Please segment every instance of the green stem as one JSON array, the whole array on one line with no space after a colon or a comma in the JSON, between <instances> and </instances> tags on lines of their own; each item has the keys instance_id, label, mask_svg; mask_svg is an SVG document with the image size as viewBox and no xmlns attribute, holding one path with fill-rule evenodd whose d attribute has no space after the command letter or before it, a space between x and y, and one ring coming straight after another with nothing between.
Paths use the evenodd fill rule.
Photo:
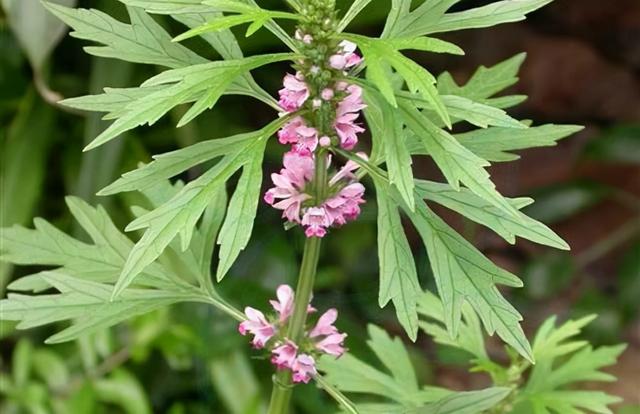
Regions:
<instances>
[{"instance_id":1,"label":"green stem","mask_svg":"<svg viewBox=\"0 0 640 414\"><path fill-rule=\"evenodd\" d=\"M287 338L296 343L300 343L303 338L306 323L308 306L311 300L319 258L322 238L312 237L306 239L295 296L294 307L288 326ZM288 414L293 390L293 385L290 370L284 370L277 373L274 377L274 382L268 414ZM327 185L326 158L324 151L319 151L316 155L315 186L317 199L324 197Z\"/></svg>"},{"instance_id":2,"label":"green stem","mask_svg":"<svg viewBox=\"0 0 640 414\"><path fill-rule=\"evenodd\" d=\"M303 337L307 313L307 308L311 298L319 257L321 242L320 238L313 237L306 240L302 262L295 297L294 308L288 328L287 337L294 342L298 343ZM288 414L293 388L291 377L291 372L286 369L277 373L274 377L274 383L268 414Z\"/></svg>"}]
</instances>

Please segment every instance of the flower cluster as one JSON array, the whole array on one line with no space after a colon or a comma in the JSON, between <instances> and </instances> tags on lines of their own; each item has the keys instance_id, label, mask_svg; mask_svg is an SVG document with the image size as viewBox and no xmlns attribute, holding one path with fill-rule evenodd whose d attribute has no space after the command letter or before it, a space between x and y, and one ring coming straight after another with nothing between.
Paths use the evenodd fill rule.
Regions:
<instances>
[{"instance_id":1,"label":"flower cluster","mask_svg":"<svg viewBox=\"0 0 640 414\"><path fill-rule=\"evenodd\" d=\"M362 110L366 107L362 99L362 87L339 80L318 86L317 78L321 73L342 74L359 64L362 58L355 53L356 44L344 40L337 46L337 52L331 55L323 67L314 64L309 67L306 74L300 69L295 75L287 74L284 79L284 88L279 91L282 115L297 114L278 133L279 143L290 146L290 151L284 155L284 168L271 176L274 186L265 193L264 200L275 208L283 211L283 216L288 222L304 226L306 237L324 237L328 228L341 226L357 218L360 213L360 205L364 203L364 188L353 173L358 165L349 161L331 178L327 192L319 198L314 183L317 157L327 157L325 149L330 149L335 146L349 151L353 150L358 142L358 135L365 130L357 121ZM329 114L330 121L327 130L318 130L319 126L312 126L310 120L318 120L315 116L320 110ZM313 44L314 38L297 31L296 38L305 45ZM315 79L311 83L308 78ZM365 154L358 155L366 158Z\"/></svg>"},{"instance_id":2,"label":"flower cluster","mask_svg":"<svg viewBox=\"0 0 640 414\"><path fill-rule=\"evenodd\" d=\"M292 371L293 381L297 383L302 382L307 383L316 374L315 361L320 354L327 354L340 357L346 350L343 344L347 334L339 332L334 325L338 315L337 309L330 309L320 316L316 324L309 330L305 332L305 336L298 344L287 338L285 332L288 320L293 310L294 300L294 291L287 285L280 285L276 291L277 299L269 301L277 314L272 318L268 318L260 311L250 307L245 308L246 320L240 323L238 330L242 335L253 334L252 345L257 349L268 348L271 353L271 362L280 370L287 369ZM315 313L315 309L309 305L307 313Z\"/></svg>"}]
</instances>

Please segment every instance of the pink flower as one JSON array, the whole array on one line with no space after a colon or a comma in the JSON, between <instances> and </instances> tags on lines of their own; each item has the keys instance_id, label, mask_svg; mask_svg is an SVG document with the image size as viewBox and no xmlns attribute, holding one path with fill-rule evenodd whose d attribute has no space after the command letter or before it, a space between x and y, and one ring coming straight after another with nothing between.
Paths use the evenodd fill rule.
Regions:
<instances>
[{"instance_id":1,"label":"pink flower","mask_svg":"<svg viewBox=\"0 0 640 414\"><path fill-rule=\"evenodd\" d=\"M305 126L303 118L298 116L294 118L278 131L279 142L284 145L287 144L294 144L298 142L298 128Z\"/></svg>"},{"instance_id":2,"label":"pink flower","mask_svg":"<svg viewBox=\"0 0 640 414\"><path fill-rule=\"evenodd\" d=\"M310 381L312 377L316 375L317 373L315 366L315 360L310 355L304 354L300 354L295 360L292 366L293 376L293 382L298 383L302 382L306 384Z\"/></svg>"},{"instance_id":3,"label":"pink flower","mask_svg":"<svg viewBox=\"0 0 640 414\"><path fill-rule=\"evenodd\" d=\"M339 45L340 51L330 57L329 62L331 67L335 69L340 70L347 69L357 65L362 61L361 57L355 53L357 46L355 43L344 40Z\"/></svg>"},{"instance_id":4,"label":"pink flower","mask_svg":"<svg viewBox=\"0 0 640 414\"><path fill-rule=\"evenodd\" d=\"M276 295L278 300L270 300L270 303L274 309L279 315L279 321L282 322L286 321L291 314L293 310L294 300L294 293L293 289L289 286L283 284L278 287L276 291Z\"/></svg>"},{"instance_id":5,"label":"pink flower","mask_svg":"<svg viewBox=\"0 0 640 414\"><path fill-rule=\"evenodd\" d=\"M337 328L333 325L337 319L338 313L336 309L333 308L328 310L322 315L320 317L314 328L310 331L309 336L310 338L314 338L318 336L329 335L333 334L338 332Z\"/></svg>"},{"instance_id":6,"label":"pink flower","mask_svg":"<svg viewBox=\"0 0 640 414\"><path fill-rule=\"evenodd\" d=\"M361 211L360 204L366 203L363 197L365 190L363 185L357 182L355 182L344 187L337 195L327 200L323 205L331 221L333 226L340 226L345 224L349 221L355 220L359 215Z\"/></svg>"},{"instance_id":7,"label":"pink flower","mask_svg":"<svg viewBox=\"0 0 640 414\"><path fill-rule=\"evenodd\" d=\"M317 148L318 144L318 134L316 129L310 127L302 126L297 128L298 140L294 148L294 150L299 153L304 155L308 155L312 153Z\"/></svg>"},{"instance_id":8,"label":"pink flower","mask_svg":"<svg viewBox=\"0 0 640 414\"><path fill-rule=\"evenodd\" d=\"M295 37L296 39L301 41L306 44L310 44L313 42L313 38L312 36L308 34L303 34L298 28L295 33Z\"/></svg>"},{"instance_id":9,"label":"pink flower","mask_svg":"<svg viewBox=\"0 0 640 414\"><path fill-rule=\"evenodd\" d=\"M324 136L319 139L319 145L323 147L328 147L331 145L331 141L330 137L326 136Z\"/></svg>"},{"instance_id":10,"label":"pink flower","mask_svg":"<svg viewBox=\"0 0 640 414\"><path fill-rule=\"evenodd\" d=\"M303 77L299 72L294 76L288 73L284 79L284 88L279 91L280 98L279 105L287 112L293 112L299 109L305 102L309 98L310 94L307 84L303 81Z\"/></svg>"},{"instance_id":11,"label":"pink flower","mask_svg":"<svg viewBox=\"0 0 640 414\"><path fill-rule=\"evenodd\" d=\"M344 149L351 150L358 142L357 135L365 130L355 122L359 116L359 112L366 107L362 100L362 89L356 85L352 85L347 88L348 95L338 105L334 127L341 141L341 145Z\"/></svg>"},{"instance_id":12,"label":"pink flower","mask_svg":"<svg viewBox=\"0 0 640 414\"><path fill-rule=\"evenodd\" d=\"M279 369L291 369L294 365L296 359L298 348L296 344L289 340L287 340L285 344L280 345L272 350L272 355L271 362Z\"/></svg>"},{"instance_id":13,"label":"pink flower","mask_svg":"<svg viewBox=\"0 0 640 414\"><path fill-rule=\"evenodd\" d=\"M254 348L259 349L264 347L266 343L275 333L275 328L266 319L263 313L251 307L245 307L245 313L247 319L239 324L238 331L244 336L248 333L255 335L252 341Z\"/></svg>"},{"instance_id":14,"label":"pink flower","mask_svg":"<svg viewBox=\"0 0 640 414\"><path fill-rule=\"evenodd\" d=\"M360 168L360 165L354 161L348 160L344 166L330 179L329 184L332 186L336 184L341 180L346 179L350 180L355 179L355 175L351 173L356 170ZM368 160L368 156L363 152L359 152L355 155L366 161Z\"/></svg>"},{"instance_id":15,"label":"pink flower","mask_svg":"<svg viewBox=\"0 0 640 414\"><path fill-rule=\"evenodd\" d=\"M333 90L329 88L326 88L321 92L321 96L323 100L327 101L331 100L334 96L334 92Z\"/></svg>"},{"instance_id":16,"label":"pink flower","mask_svg":"<svg viewBox=\"0 0 640 414\"><path fill-rule=\"evenodd\" d=\"M347 334L334 333L327 336L315 345L317 349L327 354L339 357L345 353L346 349L343 344L344 341L347 336Z\"/></svg>"},{"instance_id":17,"label":"pink flower","mask_svg":"<svg viewBox=\"0 0 640 414\"><path fill-rule=\"evenodd\" d=\"M302 219L301 224L306 227L305 234L308 237L316 237L323 238L326 234L326 228L330 226L331 222L327 213L323 207L312 207L307 209Z\"/></svg>"},{"instance_id":18,"label":"pink flower","mask_svg":"<svg viewBox=\"0 0 640 414\"><path fill-rule=\"evenodd\" d=\"M284 157L284 167L279 174L272 174L271 177L275 186L267 191L264 197L265 202L271 205L275 208L283 211L283 216L292 222L300 222L300 214L301 204L312 196L304 193L304 189L306 182L312 180L314 172L314 162L312 157L295 152L287 152ZM275 203L276 199L282 200Z\"/></svg>"},{"instance_id":19,"label":"pink flower","mask_svg":"<svg viewBox=\"0 0 640 414\"><path fill-rule=\"evenodd\" d=\"M316 128L308 127L302 117L296 117L282 128L278 133L279 142L282 144L293 144L293 151L305 155L309 155L317 148L318 142L318 134Z\"/></svg>"}]
</instances>

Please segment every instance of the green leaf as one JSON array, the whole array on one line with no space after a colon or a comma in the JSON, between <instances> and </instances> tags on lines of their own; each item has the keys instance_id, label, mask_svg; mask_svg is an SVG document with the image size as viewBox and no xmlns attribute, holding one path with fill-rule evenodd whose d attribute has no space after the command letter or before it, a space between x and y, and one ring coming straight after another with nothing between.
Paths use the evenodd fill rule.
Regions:
<instances>
[{"instance_id":1,"label":"green leaf","mask_svg":"<svg viewBox=\"0 0 640 414\"><path fill-rule=\"evenodd\" d=\"M221 188L212 199L209 205L204 211L200 227L200 231L202 234L202 244L193 248L196 257L201 264L201 273L208 276L210 282L211 272L211 267L213 252L219 231L222 225L225 215L227 203L227 195L226 188Z\"/></svg>"},{"instance_id":2,"label":"green leaf","mask_svg":"<svg viewBox=\"0 0 640 414\"><path fill-rule=\"evenodd\" d=\"M544 380L535 382L540 377L533 373L530 382L527 386L526 391L534 393L538 391L552 390L572 383L584 381L603 381L608 382L615 381L615 377L610 374L599 371L599 369L607 366L614 365L617 359L627 346L625 345L619 345L615 346L605 346L595 349L590 346L584 347L576 353L572 355L570 359L563 363L544 375ZM540 371L545 370L542 367Z\"/></svg>"},{"instance_id":3,"label":"green leaf","mask_svg":"<svg viewBox=\"0 0 640 414\"><path fill-rule=\"evenodd\" d=\"M465 133L454 135L457 140L464 146L478 156L487 160L496 162L511 161L520 158L519 155L512 154L510 151L520 150L529 148L551 146L555 146L557 141L582 130L583 126L573 125L560 125L548 124L526 129L516 130L512 128L506 128L494 127L485 129L481 129Z\"/></svg>"},{"instance_id":4,"label":"green leaf","mask_svg":"<svg viewBox=\"0 0 640 414\"><path fill-rule=\"evenodd\" d=\"M515 235L538 243L565 250L569 250L569 245L545 225L521 213L517 219L504 215L501 210L464 188L457 191L446 184L420 180L416 180L416 192L423 198L434 201L461 214L474 221L490 228L511 244L515 244ZM530 204L533 200L526 198L508 200L517 209Z\"/></svg>"},{"instance_id":5,"label":"green leaf","mask_svg":"<svg viewBox=\"0 0 640 414\"><path fill-rule=\"evenodd\" d=\"M200 142L190 146L167 153L153 156L153 161L133 171L126 173L116 181L100 191L99 195L110 195L128 191L142 190L150 187L162 180L171 178L195 166L218 157L227 155L236 151L262 135L262 131L240 134L231 137L214 139Z\"/></svg>"},{"instance_id":6,"label":"green leaf","mask_svg":"<svg viewBox=\"0 0 640 414\"><path fill-rule=\"evenodd\" d=\"M357 411L363 414L455 414L470 414L479 413L492 407L502 400L512 391L508 388L492 388L478 391L464 392L455 392L435 387L419 387L409 356L402 342L397 338L393 339L379 328L369 324L368 328L370 339L366 343L385 366L391 375L377 369L348 354L342 356L339 361L327 356L322 357L319 362L319 369L326 373L324 381L331 384L341 391L349 393L357 393L383 397L394 402L395 404L359 402L356 406Z\"/></svg>"},{"instance_id":7,"label":"green leaf","mask_svg":"<svg viewBox=\"0 0 640 414\"><path fill-rule=\"evenodd\" d=\"M132 102L143 98L155 92L163 90L165 86L158 86L156 87L148 87L142 88L138 87L126 88L104 88L105 93L101 94L81 96L80 97L68 98L60 102L64 106L80 110L96 112L109 112L102 118L106 120L113 119L117 119L121 114L126 106Z\"/></svg>"},{"instance_id":8,"label":"green leaf","mask_svg":"<svg viewBox=\"0 0 640 414\"><path fill-rule=\"evenodd\" d=\"M559 413L583 413L582 409L601 414L613 414L613 412L606 406L622 402L621 398L597 391L547 391L531 397L529 401L537 412L546 413L553 411Z\"/></svg>"},{"instance_id":9,"label":"green leaf","mask_svg":"<svg viewBox=\"0 0 640 414\"><path fill-rule=\"evenodd\" d=\"M414 203L414 187L411 155L405 141L402 119L396 113L387 101L374 90L368 90L365 98L372 106L368 114L371 129L376 141L384 143L383 148L388 171L390 183L396 187L409 208L413 209Z\"/></svg>"},{"instance_id":10,"label":"green leaf","mask_svg":"<svg viewBox=\"0 0 640 414\"><path fill-rule=\"evenodd\" d=\"M470 99L470 100L482 103L487 103L485 100L511 86L517 83L519 70L526 57L526 53L521 53L491 67L480 66L469 80L464 86L458 86L449 72L442 73L438 78L438 90L441 95L454 95Z\"/></svg>"},{"instance_id":11,"label":"green leaf","mask_svg":"<svg viewBox=\"0 0 640 414\"><path fill-rule=\"evenodd\" d=\"M452 337L445 327L445 311L442 301L434 294L427 290L418 300L418 310L419 314L426 317L429 321L420 321L420 328L433 337L435 342L467 351L476 358L482 360L489 360L485 347L482 327L478 317L469 303L462 304L462 312L463 320L460 325L457 337Z\"/></svg>"},{"instance_id":12,"label":"green leaf","mask_svg":"<svg viewBox=\"0 0 640 414\"><path fill-rule=\"evenodd\" d=\"M398 34L406 36L416 36L435 33L494 26L500 24L520 21L525 19L525 15L550 3L553 0L506 0L491 3L485 6L459 12L443 14L451 5L456 3L460 0L451 0L445 1L441 0L435 2L439 7L438 13L429 8L435 6L427 6L432 2L428 1L423 5L421 14L415 12L409 17L414 19L410 21L406 21L404 27ZM429 16L426 11L432 12Z\"/></svg>"},{"instance_id":13,"label":"green leaf","mask_svg":"<svg viewBox=\"0 0 640 414\"><path fill-rule=\"evenodd\" d=\"M345 396L340 391L327 381L320 375L316 375L315 380L319 387L325 390L340 406L343 410L350 414L360 414L360 411L356 408L355 404L351 401Z\"/></svg>"},{"instance_id":14,"label":"green leaf","mask_svg":"<svg viewBox=\"0 0 640 414\"><path fill-rule=\"evenodd\" d=\"M93 239L95 244L88 244L75 239L62 232L44 220L34 219L35 229L31 230L20 226L4 228L0 232L0 243L3 247L0 260L21 265L59 266L65 274L87 280L99 282L115 282L129 250L133 247L133 243L117 229L102 207L93 208L81 200L73 197L68 197L66 201L73 215ZM166 287L170 278L166 270L156 265L145 270L137 282L143 286ZM36 286L42 286L44 280L39 273L32 276L19 279L11 284L8 288L30 290L31 286L27 282L36 283Z\"/></svg>"},{"instance_id":15,"label":"green leaf","mask_svg":"<svg viewBox=\"0 0 640 414\"><path fill-rule=\"evenodd\" d=\"M261 130L252 140L232 153L228 154L214 167L197 179L189 183L167 202L153 211L135 220L127 227L127 231L136 230L146 228L145 234L130 252L114 290L114 298L125 288L150 264L157 258L176 235L181 234L183 248L188 245L195 226L198 220L219 190L236 171L252 160L255 151L259 151L264 147L266 140L280 127L280 122L274 122Z\"/></svg>"},{"instance_id":16,"label":"green leaf","mask_svg":"<svg viewBox=\"0 0 640 414\"><path fill-rule=\"evenodd\" d=\"M398 37L402 36L411 37L415 37L419 35L421 28L439 21L450 7L459 2L461 0L429 0L425 1L413 11L410 11L411 4L411 0L394 0L392 4L392 10L384 32L382 37ZM393 19L390 18L394 15Z\"/></svg>"},{"instance_id":17,"label":"green leaf","mask_svg":"<svg viewBox=\"0 0 640 414\"><path fill-rule=\"evenodd\" d=\"M397 31L401 21L410 11L412 0L392 0L391 8L387 17L381 38L387 38L391 37L393 33Z\"/></svg>"},{"instance_id":18,"label":"green leaf","mask_svg":"<svg viewBox=\"0 0 640 414\"><path fill-rule=\"evenodd\" d=\"M130 231L146 228L144 235L136 244L129 254L114 289L113 296L117 297L126 287L130 285L143 270L157 259L178 234L182 236L183 246L188 245L194 228L198 220L220 187L224 186L226 180L242 166L241 160L243 155L240 151L226 157L214 167L197 179L191 182L169 201L160 207L134 220L125 230Z\"/></svg>"},{"instance_id":19,"label":"green leaf","mask_svg":"<svg viewBox=\"0 0 640 414\"><path fill-rule=\"evenodd\" d=\"M519 219L519 212L501 195L497 191L488 173L485 169L489 164L486 160L481 159L461 145L456 139L445 131L439 128L412 106L401 104L402 111L406 124L419 138L427 151L439 167L449 183L456 191L460 189L460 181L464 184L474 193L506 213Z\"/></svg>"},{"instance_id":20,"label":"green leaf","mask_svg":"<svg viewBox=\"0 0 640 414\"><path fill-rule=\"evenodd\" d=\"M588 345L587 341L577 341L565 342L570 339L580 334L581 330L595 319L597 315L590 315L578 320L569 320L559 327L556 327L556 317L554 316L549 318L541 325L536 334L533 344L533 349L534 355L539 361L550 360L557 357L562 356Z\"/></svg>"},{"instance_id":21,"label":"green leaf","mask_svg":"<svg viewBox=\"0 0 640 414\"><path fill-rule=\"evenodd\" d=\"M183 46L178 44L172 43L169 34L142 9L134 7L126 7L132 24L125 24L114 19L107 14L95 9L75 9L44 2L45 6L55 15L74 29L70 36L99 43L105 46L94 46L84 47L87 53L97 56L111 58L133 62L164 66L171 68L176 68L203 63L207 61Z\"/></svg>"},{"instance_id":22,"label":"green leaf","mask_svg":"<svg viewBox=\"0 0 640 414\"><path fill-rule=\"evenodd\" d=\"M205 13L211 10L209 7L202 4L202 0L118 0L122 3L131 6L142 8L150 13L157 14L190 14Z\"/></svg>"},{"instance_id":23,"label":"green leaf","mask_svg":"<svg viewBox=\"0 0 640 414\"><path fill-rule=\"evenodd\" d=\"M237 319L242 319L242 314L227 303L212 289L205 292L183 281L185 266L173 272L170 268L155 262L144 270L136 280L136 284L146 289L128 289L117 298L109 301L116 281L133 245L113 224L110 218L102 208L93 208L77 198L68 197L67 202L72 213L93 240L93 245L82 243L61 232L43 220L36 220L36 230L28 230L17 226L0 231L3 254L2 259L13 263L54 266L62 266L54 271L46 271L19 279L10 285L10 289L18 289L39 291L52 287L61 293L41 295L10 294L7 300L0 301L0 319L21 321L17 328L24 329L65 320L73 320L72 326L49 338L50 343L68 341L113 325L131 317L182 301L206 302ZM196 273L199 264L195 261Z\"/></svg>"},{"instance_id":24,"label":"green leaf","mask_svg":"<svg viewBox=\"0 0 640 414\"><path fill-rule=\"evenodd\" d=\"M385 63L393 67L405 80L412 95L420 91L422 98L426 100L446 125L450 127L451 123L449 116L435 86L436 80L425 68L400 53L392 41L371 38L359 35L345 34L343 37L356 43L360 48L364 56L364 61L368 68L367 76L376 86L391 105L397 107L394 89L382 64ZM406 47L405 43L400 42L399 47Z\"/></svg>"},{"instance_id":25,"label":"green leaf","mask_svg":"<svg viewBox=\"0 0 640 414\"><path fill-rule=\"evenodd\" d=\"M462 314L462 306L465 301L471 304L480 317L486 329L491 335L495 332L525 358L532 361L533 357L530 346L519 323L523 319L514 307L502 296L496 285L499 284L518 288L523 284L516 276L496 266L429 209L423 202L416 202L416 213L405 210L422 238L427 251L445 311L445 322L452 336L457 336Z\"/></svg>"},{"instance_id":26,"label":"green leaf","mask_svg":"<svg viewBox=\"0 0 640 414\"><path fill-rule=\"evenodd\" d=\"M400 364L400 366L394 366L390 375L375 368L348 354L343 355L338 361L334 357L324 356L319 360L319 369L326 373L325 380L343 392L352 393L361 393L381 396L408 406L417 406L432 400L433 395L420 389L415 379L415 372L409 361L407 352L399 339L391 339L384 331L370 324L368 328L370 339L367 344L389 369L393 364ZM366 413L363 409L359 411Z\"/></svg>"},{"instance_id":27,"label":"green leaf","mask_svg":"<svg viewBox=\"0 0 640 414\"><path fill-rule=\"evenodd\" d=\"M371 0L355 0L345 14L338 25L337 32L342 32L360 13L367 6L371 3Z\"/></svg>"},{"instance_id":28,"label":"green leaf","mask_svg":"<svg viewBox=\"0 0 640 414\"><path fill-rule=\"evenodd\" d=\"M213 11L240 13L236 15L219 16L203 25L188 31L174 38L173 42L179 42L205 33L214 32L231 28L241 24L253 22L247 31L248 37L272 19L278 18L283 19L297 20L301 18L299 15L285 12L266 10L258 7L255 3L251 5L236 1L216 0L209 0L202 3L211 6Z\"/></svg>"},{"instance_id":29,"label":"green leaf","mask_svg":"<svg viewBox=\"0 0 640 414\"><path fill-rule=\"evenodd\" d=\"M538 330L533 345L533 349L537 364L533 368L526 384L516 401L516 409L528 405L534 407L537 412L579 413L583 409L599 413L612 413L606 406L620 401L620 399L601 392L564 390L565 387L575 388L575 383L586 381L614 381L616 378L600 369L615 364L617 359L625 349L626 345L606 346L594 349L586 341L574 339L586 325L594 320L595 316L588 316L578 320L570 320L556 328L556 318L552 317L546 320Z\"/></svg>"},{"instance_id":30,"label":"green leaf","mask_svg":"<svg viewBox=\"0 0 640 414\"><path fill-rule=\"evenodd\" d=\"M491 126L501 127L513 129L526 129L527 126L512 118L503 110L487 105L475 102L469 99L459 96L451 95L441 96L449 114L453 117L461 119L482 128L487 128Z\"/></svg>"},{"instance_id":31,"label":"green leaf","mask_svg":"<svg viewBox=\"0 0 640 414\"><path fill-rule=\"evenodd\" d=\"M154 289L129 289L116 299L110 302L112 285L83 280L60 272L43 272L41 276L61 293L35 296L9 294L8 298L0 301L3 310L1 319L20 321L17 329L26 329L66 320L73 320L73 325L47 339L46 343L56 343L69 341L116 324L126 319L181 301L203 300L203 298L192 293L167 291Z\"/></svg>"},{"instance_id":32,"label":"green leaf","mask_svg":"<svg viewBox=\"0 0 640 414\"><path fill-rule=\"evenodd\" d=\"M216 32L202 34L201 37L208 43L226 60L240 59L243 58L243 53L233 33L229 29ZM256 83L250 73L246 73L235 80L233 84L229 87L228 93L251 96L265 103L278 111L280 110L278 103L273 97ZM205 12L193 14L173 14L172 17L183 24L191 28L196 28L221 15L220 13Z\"/></svg>"},{"instance_id":33,"label":"green leaf","mask_svg":"<svg viewBox=\"0 0 640 414\"><path fill-rule=\"evenodd\" d=\"M481 413L495 406L509 395L513 391L509 388L505 387L494 387L478 391L462 392L455 393L436 402L427 405L415 411L415 413L424 414L472 414Z\"/></svg>"},{"instance_id":34,"label":"green leaf","mask_svg":"<svg viewBox=\"0 0 640 414\"><path fill-rule=\"evenodd\" d=\"M130 102L118 114L118 119L112 124L89 145L84 150L90 150L107 142L124 132L146 123L153 124L175 106L189 102L196 101L179 122L179 126L188 122L208 108L212 108L220 97L236 78L253 69L267 64L291 59L292 55L288 54L272 54L236 60L220 61L190 66L185 68L166 71L148 80L142 87L164 85L164 88L152 92Z\"/></svg>"},{"instance_id":35,"label":"green leaf","mask_svg":"<svg viewBox=\"0 0 640 414\"><path fill-rule=\"evenodd\" d=\"M219 17L214 20L194 29L192 29L178 36L173 39L174 42L181 42L190 38L206 33L214 32L231 28L245 23L254 22L258 17L257 15L249 14L242 14L240 15L235 15Z\"/></svg>"},{"instance_id":36,"label":"green leaf","mask_svg":"<svg viewBox=\"0 0 640 414\"><path fill-rule=\"evenodd\" d=\"M411 339L415 341L417 336L418 322L416 303L421 291L411 250L405 234L397 207L388 191L387 186L379 180L375 180L378 212L377 224L378 228L378 251L380 274L379 304L382 308L392 299L398 319Z\"/></svg>"},{"instance_id":37,"label":"green leaf","mask_svg":"<svg viewBox=\"0 0 640 414\"><path fill-rule=\"evenodd\" d=\"M417 379L409 355L402 342L399 338L391 338L385 331L374 325L369 325L368 331L370 338L366 343L376 356L391 373L398 383L410 392L418 392Z\"/></svg>"},{"instance_id":38,"label":"green leaf","mask_svg":"<svg viewBox=\"0 0 640 414\"><path fill-rule=\"evenodd\" d=\"M388 40L389 44L393 46L396 50L407 50L405 49L417 50L436 53L445 53L457 55L464 55L464 51L459 47L452 43L435 38L423 36L422 37L410 38L394 38Z\"/></svg>"},{"instance_id":39,"label":"green leaf","mask_svg":"<svg viewBox=\"0 0 640 414\"><path fill-rule=\"evenodd\" d=\"M217 243L220 245L219 256L219 261L216 278L221 281L237 258L242 250L246 247L250 239L256 215L262 182L262 164L264 153L264 146L252 148L252 157L243 168L243 172L233 196L230 201L227 216L220 231Z\"/></svg>"}]
</instances>

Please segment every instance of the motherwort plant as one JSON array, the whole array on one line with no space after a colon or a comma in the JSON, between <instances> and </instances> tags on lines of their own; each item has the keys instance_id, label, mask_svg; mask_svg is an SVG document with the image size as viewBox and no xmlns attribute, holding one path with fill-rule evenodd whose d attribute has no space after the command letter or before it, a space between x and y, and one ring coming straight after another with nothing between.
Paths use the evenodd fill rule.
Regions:
<instances>
[{"instance_id":1,"label":"motherwort plant","mask_svg":"<svg viewBox=\"0 0 640 414\"><path fill-rule=\"evenodd\" d=\"M2 319L19 320L22 329L70 319L73 325L47 339L50 343L68 341L161 307L184 301L208 303L237 320L239 332L271 360L275 369L269 414L287 414L296 384L315 382L350 413L436 413L523 412L608 412L606 405L616 399L602 393L559 390L573 381L610 379L598 369L614 362L622 347L593 349L581 342L567 342L588 320L570 322L557 329L551 319L541 329L532 348L520 325L521 315L504 297L497 286L519 287L523 284L515 275L498 267L435 214L425 201L440 204L494 231L512 244L518 236L562 250L569 246L550 229L519 211L533 200L501 196L486 170L490 163L516 160L513 150L551 145L581 128L569 125L535 125L512 118L503 110L522 102L523 96L495 96L516 82L523 54L489 68L481 67L465 85L458 85L446 71L437 77L402 53L408 50L463 55L463 49L431 35L518 21L552 0L501 0L482 7L449 12L460 0L420 0L393 0L381 36L371 37L344 31L363 9L386 6L386 1L356 0L344 12L336 8L335 0L286 0L287 10L268 10L252 0L119 0L127 6L131 23L123 23L97 10L73 9L47 2L45 7L73 28L72 36L100 44L85 48L90 54L167 68L135 88L106 88L103 94L64 100L62 104L76 109L105 112L113 123L85 148L90 151L143 124L153 124L177 106L190 105L177 124L180 128L216 105L223 94L253 97L274 111L274 121L257 131L205 141L157 157L100 191L100 195L139 191L149 204L132 209L136 217L125 230L143 232L135 244L115 227L104 210L69 197L68 207L95 242L90 246L62 233L43 220L36 220L34 230L17 227L3 230L3 260L19 264L51 265L56 268L19 279L10 288L37 293L53 287L59 293L42 295L11 294L2 303ZM371 325L369 345L392 375L385 374L346 353L349 337L336 328L337 309L317 310L311 304L322 241L358 218L364 202L377 208L380 307L393 302L399 322L413 342L421 329L439 341L473 354L476 369L490 372L495 386L484 390L459 393L435 387L420 388L403 344ZM304 233L306 238L296 288L278 286L272 312L264 314L255 303L240 311L218 293L212 279L220 283L249 242L260 200L281 212L286 230ZM424 242L440 298L421 289L415 264L400 216L404 213ZM287 52L245 57L230 28L247 25L246 36L268 31L282 42ZM256 83L250 71L277 62L291 62L276 99ZM491 362L483 344L482 330L497 335L508 345L511 367ZM272 138L285 148L281 169L263 180L263 152ZM441 169L444 183L414 178L412 157L427 156ZM222 57L210 62L181 43L199 36ZM173 39L151 15L166 14L189 28ZM195 180L172 184L167 180L213 159L218 161ZM385 397L386 403L349 400L344 392ZM241 176L229 201L226 183L239 171ZM456 133L459 123L469 132ZM563 355L564 366L553 363ZM527 384L523 375L533 369Z\"/></svg>"}]
</instances>

